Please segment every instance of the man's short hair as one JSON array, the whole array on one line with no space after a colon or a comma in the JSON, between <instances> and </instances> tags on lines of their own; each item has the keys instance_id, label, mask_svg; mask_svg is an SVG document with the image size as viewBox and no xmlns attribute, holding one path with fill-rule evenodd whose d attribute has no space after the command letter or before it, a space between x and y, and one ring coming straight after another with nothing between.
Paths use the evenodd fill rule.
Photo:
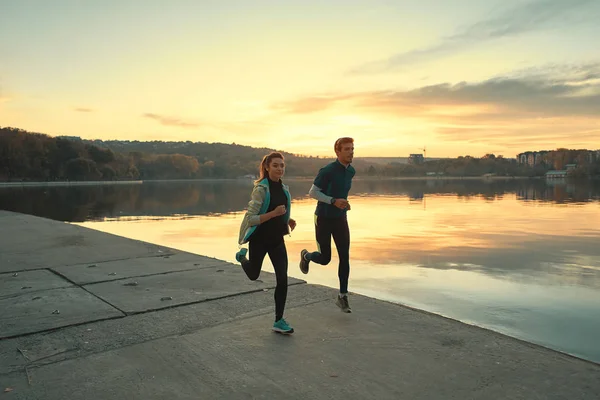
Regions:
<instances>
[{"instance_id":1,"label":"man's short hair","mask_svg":"<svg viewBox=\"0 0 600 400\"><path fill-rule=\"evenodd\" d=\"M351 143L354 143L354 139L350 137L345 137L337 139L334 145L334 150L337 151L341 151L343 145Z\"/></svg>"}]
</instances>

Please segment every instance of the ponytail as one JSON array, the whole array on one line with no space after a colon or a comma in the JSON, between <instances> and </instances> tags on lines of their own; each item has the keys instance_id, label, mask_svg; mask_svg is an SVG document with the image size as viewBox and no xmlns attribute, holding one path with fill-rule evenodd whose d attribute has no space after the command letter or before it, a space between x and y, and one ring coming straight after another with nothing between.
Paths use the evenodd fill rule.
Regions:
<instances>
[{"instance_id":1,"label":"ponytail","mask_svg":"<svg viewBox=\"0 0 600 400\"><path fill-rule=\"evenodd\" d=\"M264 179L268 177L268 173L267 168L269 165L272 159L277 158L285 159L281 153L277 152L272 152L269 154L264 156L259 166L259 176L257 180L256 179L255 184L257 184Z\"/></svg>"}]
</instances>

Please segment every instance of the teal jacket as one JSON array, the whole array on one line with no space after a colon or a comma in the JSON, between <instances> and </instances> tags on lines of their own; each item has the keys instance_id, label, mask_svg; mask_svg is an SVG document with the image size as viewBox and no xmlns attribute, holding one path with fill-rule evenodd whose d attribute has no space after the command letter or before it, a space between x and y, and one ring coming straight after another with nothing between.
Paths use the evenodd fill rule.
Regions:
<instances>
[{"instance_id":1,"label":"teal jacket","mask_svg":"<svg viewBox=\"0 0 600 400\"><path fill-rule=\"evenodd\" d=\"M265 214L269 208L270 202L270 193L268 179L266 178L256 184L253 189L247 211L242 221L239 232L238 244L241 245L247 243L259 224L260 224L260 215ZM288 185L282 184L284 192L287 198L286 213L284 216L285 223L288 224L288 235L290 231L289 223L291 208L291 198Z\"/></svg>"},{"instance_id":2,"label":"teal jacket","mask_svg":"<svg viewBox=\"0 0 600 400\"><path fill-rule=\"evenodd\" d=\"M346 167L337 160L320 169L313 183L316 187L320 189L322 193L330 197L336 198L347 199L352 185L352 180L357 172L351 164ZM316 216L332 218L342 217L346 215L347 210L341 210L333 205L318 201L315 212Z\"/></svg>"}]
</instances>

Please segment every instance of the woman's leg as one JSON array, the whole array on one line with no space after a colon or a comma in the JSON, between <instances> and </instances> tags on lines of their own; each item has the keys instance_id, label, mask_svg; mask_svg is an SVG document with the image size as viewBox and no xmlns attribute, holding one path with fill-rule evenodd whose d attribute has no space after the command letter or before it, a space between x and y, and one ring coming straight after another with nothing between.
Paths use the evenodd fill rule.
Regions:
<instances>
[{"instance_id":1,"label":"woman's leg","mask_svg":"<svg viewBox=\"0 0 600 400\"><path fill-rule=\"evenodd\" d=\"M276 276L276 287L274 295L275 305L275 320L276 322L283 318L284 311L287 297L288 285L288 258L285 243L282 238L281 243L269 248L268 253L274 268Z\"/></svg>"},{"instance_id":2,"label":"woman's leg","mask_svg":"<svg viewBox=\"0 0 600 400\"><path fill-rule=\"evenodd\" d=\"M250 280L256 280L260 275L264 258L267 252L267 246L263 243L259 241L255 240L250 240L249 245L249 259L244 257L240 262L244 271Z\"/></svg>"}]
</instances>

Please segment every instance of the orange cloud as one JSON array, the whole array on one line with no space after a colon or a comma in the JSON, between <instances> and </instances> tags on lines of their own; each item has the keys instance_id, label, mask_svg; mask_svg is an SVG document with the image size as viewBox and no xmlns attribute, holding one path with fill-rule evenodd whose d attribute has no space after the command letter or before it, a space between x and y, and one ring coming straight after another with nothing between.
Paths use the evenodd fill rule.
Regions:
<instances>
[{"instance_id":1,"label":"orange cloud","mask_svg":"<svg viewBox=\"0 0 600 400\"><path fill-rule=\"evenodd\" d=\"M288 114L299 114L343 111L359 115L369 115L376 114L388 120L396 119L400 121L407 119L418 120L441 140L509 147L519 146L526 143L552 148L559 144L596 145L600 126L600 63L575 66L563 66L516 72L509 76L499 77L480 82L443 83L402 91L377 91L338 95L313 96L276 104L273 108Z\"/></svg>"},{"instance_id":2,"label":"orange cloud","mask_svg":"<svg viewBox=\"0 0 600 400\"><path fill-rule=\"evenodd\" d=\"M162 125L169 126L173 126L185 128L196 128L200 126L198 123L188 122L177 118L165 116L160 115L152 113L146 113L142 116L156 121Z\"/></svg>"},{"instance_id":3,"label":"orange cloud","mask_svg":"<svg viewBox=\"0 0 600 400\"><path fill-rule=\"evenodd\" d=\"M87 113L94 112L94 110L90 108L80 107L76 107L75 106L74 111L79 112Z\"/></svg>"},{"instance_id":4,"label":"orange cloud","mask_svg":"<svg viewBox=\"0 0 600 400\"><path fill-rule=\"evenodd\" d=\"M10 101L14 99L14 96L12 96L2 91L2 87L0 85L0 104L9 102Z\"/></svg>"},{"instance_id":5,"label":"orange cloud","mask_svg":"<svg viewBox=\"0 0 600 400\"><path fill-rule=\"evenodd\" d=\"M273 103L270 108L275 111L292 114L304 114L322 111L330 107L336 103L354 99L357 95L323 95L319 96L315 96L284 102Z\"/></svg>"}]
</instances>

